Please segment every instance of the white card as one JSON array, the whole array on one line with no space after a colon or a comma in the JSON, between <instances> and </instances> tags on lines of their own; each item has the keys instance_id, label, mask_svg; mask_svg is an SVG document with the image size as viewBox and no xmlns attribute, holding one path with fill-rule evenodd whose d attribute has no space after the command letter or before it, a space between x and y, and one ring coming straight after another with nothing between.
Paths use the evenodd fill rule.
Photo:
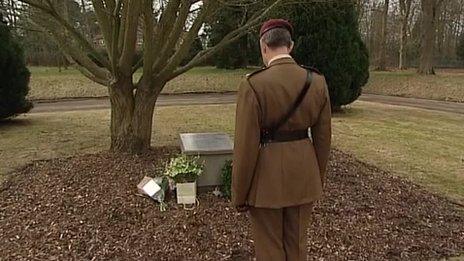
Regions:
<instances>
[{"instance_id":1,"label":"white card","mask_svg":"<svg viewBox=\"0 0 464 261\"><path fill-rule=\"evenodd\" d=\"M149 196L152 197L158 192L162 189L161 188L154 180L150 180L150 181L146 183L143 187L143 191Z\"/></svg>"}]
</instances>

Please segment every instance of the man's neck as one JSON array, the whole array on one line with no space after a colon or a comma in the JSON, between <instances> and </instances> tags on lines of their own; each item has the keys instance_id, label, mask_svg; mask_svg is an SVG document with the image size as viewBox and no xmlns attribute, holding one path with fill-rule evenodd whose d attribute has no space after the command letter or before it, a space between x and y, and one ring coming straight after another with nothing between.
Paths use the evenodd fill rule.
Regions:
<instances>
[{"instance_id":1,"label":"man's neck","mask_svg":"<svg viewBox=\"0 0 464 261\"><path fill-rule=\"evenodd\" d=\"M280 59L289 58L293 58L289 55L291 54L285 53L281 53L273 55L271 59L269 59L267 66L270 66L272 62L273 62Z\"/></svg>"}]
</instances>

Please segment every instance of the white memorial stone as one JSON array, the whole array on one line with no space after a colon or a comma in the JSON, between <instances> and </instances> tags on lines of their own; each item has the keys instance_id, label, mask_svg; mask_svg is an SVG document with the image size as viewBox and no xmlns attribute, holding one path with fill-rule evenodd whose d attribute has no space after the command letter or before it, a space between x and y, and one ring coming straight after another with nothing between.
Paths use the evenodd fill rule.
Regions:
<instances>
[{"instance_id":1,"label":"white memorial stone","mask_svg":"<svg viewBox=\"0 0 464 261\"><path fill-rule=\"evenodd\" d=\"M200 177L197 182L199 187L212 187L221 185L221 171L227 160L232 159L233 149L233 145L232 141L228 135L223 133L188 133L184 134L180 134L182 152L187 155L200 156L200 160L204 161L205 165L205 171Z\"/></svg>"}]
</instances>

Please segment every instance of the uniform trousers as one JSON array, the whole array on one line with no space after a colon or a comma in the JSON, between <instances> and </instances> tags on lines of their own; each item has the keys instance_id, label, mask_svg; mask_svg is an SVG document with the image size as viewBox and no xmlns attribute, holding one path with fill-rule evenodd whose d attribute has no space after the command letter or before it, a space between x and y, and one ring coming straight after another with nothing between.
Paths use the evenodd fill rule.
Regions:
<instances>
[{"instance_id":1,"label":"uniform trousers","mask_svg":"<svg viewBox=\"0 0 464 261\"><path fill-rule=\"evenodd\" d=\"M261 208L250 207L250 214L254 239L255 252L257 261L300 261L307 260L307 232L313 207L313 203L308 204L277 209Z\"/></svg>"}]
</instances>

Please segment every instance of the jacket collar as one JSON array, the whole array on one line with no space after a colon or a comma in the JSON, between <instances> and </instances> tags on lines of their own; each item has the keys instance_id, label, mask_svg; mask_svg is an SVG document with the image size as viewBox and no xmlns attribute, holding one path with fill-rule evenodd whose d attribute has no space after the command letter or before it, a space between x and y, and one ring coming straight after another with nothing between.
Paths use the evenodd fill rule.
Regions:
<instances>
[{"instance_id":1,"label":"jacket collar","mask_svg":"<svg viewBox=\"0 0 464 261\"><path fill-rule=\"evenodd\" d=\"M295 60L289 55L285 55L285 56L276 57L270 61L269 65L267 66L268 68L276 65L287 64L296 64Z\"/></svg>"}]
</instances>

